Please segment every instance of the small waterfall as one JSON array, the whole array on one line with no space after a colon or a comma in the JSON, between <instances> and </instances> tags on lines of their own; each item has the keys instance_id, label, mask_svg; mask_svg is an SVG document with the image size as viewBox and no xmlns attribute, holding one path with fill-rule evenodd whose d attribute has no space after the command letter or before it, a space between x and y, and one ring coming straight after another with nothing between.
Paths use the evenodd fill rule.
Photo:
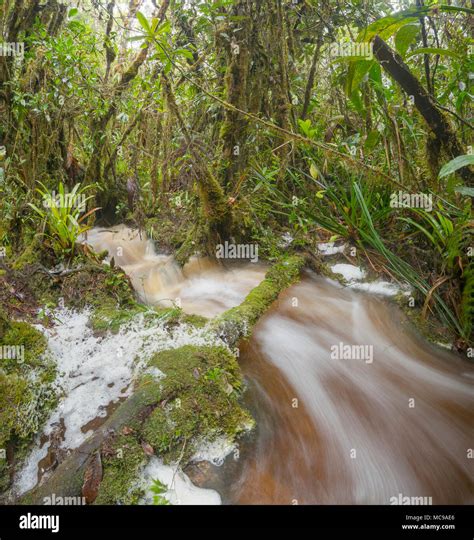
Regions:
<instances>
[{"instance_id":1,"label":"small waterfall","mask_svg":"<svg viewBox=\"0 0 474 540\"><path fill-rule=\"evenodd\" d=\"M168 307L174 305L182 307L184 312L212 317L242 302L245 297L264 277L266 270L265 265L251 263L237 264L225 269L209 259L193 257L181 270L171 256L157 254L151 241L137 231L133 231L122 225L107 229L94 229L87 233L87 242L98 252L108 250L108 260L114 259L116 264L122 268L129 276L135 289L144 303Z\"/></svg>"}]
</instances>

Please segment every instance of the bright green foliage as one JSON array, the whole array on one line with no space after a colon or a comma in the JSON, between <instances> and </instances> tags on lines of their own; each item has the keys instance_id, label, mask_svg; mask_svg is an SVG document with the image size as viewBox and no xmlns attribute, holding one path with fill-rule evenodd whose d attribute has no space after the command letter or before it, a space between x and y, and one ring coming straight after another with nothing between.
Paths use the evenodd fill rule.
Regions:
<instances>
[{"instance_id":1,"label":"bright green foliage","mask_svg":"<svg viewBox=\"0 0 474 540\"><path fill-rule=\"evenodd\" d=\"M52 248L59 257L71 258L73 256L77 241L81 234L85 233L90 227L82 224L86 219L98 209L96 208L85 213L87 201L91 200L93 196L85 196L86 192L93 188L91 185L82 187L80 184L76 184L70 193L66 192L64 185L60 181L57 194L48 190L48 188L42 184L37 190L42 197L42 201L44 208L40 208L32 203L28 203L45 222L48 232L44 235L52 242Z\"/></svg>"}]
</instances>

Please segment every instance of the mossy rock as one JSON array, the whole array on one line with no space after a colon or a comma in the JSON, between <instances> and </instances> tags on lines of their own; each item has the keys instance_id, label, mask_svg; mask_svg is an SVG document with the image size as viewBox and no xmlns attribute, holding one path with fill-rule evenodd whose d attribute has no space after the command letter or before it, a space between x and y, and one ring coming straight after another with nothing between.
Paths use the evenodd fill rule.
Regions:
<instances>
[{"instance_id":1,"label":"mossy rock","mask_svg":"<svg viewBox=\"0 0 474 540\"><path fill-rule=\"evenodd\" d=\"M162 400L160 406L156 407L145 422L142 431L143 437L165 461L172 461L181 456L185 461L196 450L195 443L198 437L211 439L224 434L233 438L253 423L252 417L238 404L238 397L242 388L242 379L236 359L225 347L204 347L186 346L178 349L164 351L154 355L148 366L158 368L165 376L162 380Z\"/></svg>"},{"instance_id":2,"label":"mossy rock","mask_svg":"<svg viewBox=\"0 0 474 540\"><path fill-rule=\"evenodd\" d=\"M5 450L8 445L18 462L26 453L34 437L39 431L50 412L57 403L57 395L53 385L56 375L56 368L46 354L47 342L43 334L25 322L9 321L6 316L0 314L0 343L2 355L2 368L0 372L0 449ZM6 460L0 458L0 493L7 488L10 480L9 466Z\"/></svg>"},{"instance_id":3,"label":"mossy rock","mask_svg":"<svg viewBox=\"0 0 474 540\"><path fill-rule=\"evenodd\" d=\"M236 359L226 347L198 346L189 345L172 350L167 350L154 354L147 367L158 369L165 376L159 380L149 373L143 374L132 397L134 413L130 419L130 402L125 402L114 414L109 421L114 422L121 416L128 418L126 425L113 437L102 444L103 478L95 504L133 504L140 497L140 490L133 487L147 456L143 448L151 449L167 463L180 461L181 465L187 464L202 439L210 440L222 434L234 439L242 432L253 426L254 422L249 413L243 409L238 401L242 387L242 377Z\"/></svg>"}]
</instances>

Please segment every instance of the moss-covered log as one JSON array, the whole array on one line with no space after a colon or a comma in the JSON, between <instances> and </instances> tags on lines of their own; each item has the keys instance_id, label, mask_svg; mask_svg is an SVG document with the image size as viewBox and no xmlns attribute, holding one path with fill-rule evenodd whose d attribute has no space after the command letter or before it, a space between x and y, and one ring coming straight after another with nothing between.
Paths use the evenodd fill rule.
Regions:
<instances>
[{"instance_id":1,"label":"moss-covered log","mask_svg":"<svg viewBox=\"0 0 474 540\"><path fill-rule=\"evenodd\" d=\"M400 55L391 49L384 40L377 35L374 39L374 55L383 68L400 86L408 96L413 96L415 105L438 141L439 145L431 145L432 150L444 148L449 160L466 153L466 152L447 118L442 111L438 109L432 97L426 90L404 62ZM463 167L457 173L471 186L474 180L474 175L470 167ZM439 156L433 151L431 157L439 161Z\"/></svg>"},{"instance_id":2,"label":"moss-covered log","mask_svg":"<svg viewBox=\"0 0 474 540\"><path fill-rule=\"evenodd\" d=\"M235 346L240 338L249 336L253 327L259 319L277 298L281 291L298 281L300 274L305 262L303 257L297 256L291 256L270 268L262 282L250 292L241 304L223 313L212 322L212 329L230 346Z\"/></svg>"}]
</instances>

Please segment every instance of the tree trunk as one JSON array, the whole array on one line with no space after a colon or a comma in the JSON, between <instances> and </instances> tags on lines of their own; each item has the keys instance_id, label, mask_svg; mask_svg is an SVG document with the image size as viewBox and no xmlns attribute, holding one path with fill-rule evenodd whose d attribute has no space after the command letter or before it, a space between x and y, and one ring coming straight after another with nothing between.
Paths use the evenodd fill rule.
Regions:
<instances>
[{"instance_id":1,"label":"tree trunk","mask_svg":"<svg viewBox=\"0 0 474 540\"><path fill-rule=\"evenodd\" d=\"M232 11L232 15L239 18L237 22L231 23L227 33L232 36L231 41L226 47L227 67L225 78L225 87L226 101L241 110L247 110L248 106L247 97L247 85L249 70L249 53L251 29L250 10L250 4L248 0L237 0ZM230 193L239 180L238 176L245 166L248 153L246 146L246 135L248 120L238 112L227 108L224 112L225 117L220 132L222 143L222 180L225 191Z\"/></svg>"},{"instance_id":2,"label":"tree trunk","mask_svg":"<svg viewBox=\"0 0 474 540\"><path fill-rule=\"evenodd\" d=\"M307 115L312 92L314 84L315 77L317 65L319 59L320 51L322 43L322 29L321 32L318 36L317 43L315 47L307 83L305 90L304 101L301 117L304 121Z\"/></svg>"},{"instance_id":3,"label":"tree trunk","mask_svg":"<svg viewBox=\"0 0 474 540\"><path fill-rule=\"evenodd\" d=\"M374 55L383 68L400 86L409 96L413 96L415 105L433 133L438 143L438 151L431 157L440 161L440 150L443 149L449 160L466 153L459 141L450 123L443 113L437 108L434 100L411 72L400 56L387 45L388 44L377 35L374 39ZM469 168L465 167L459 170L459 174L469 185L473 185L473 173Z\"/></svg>"}]
</instances>

